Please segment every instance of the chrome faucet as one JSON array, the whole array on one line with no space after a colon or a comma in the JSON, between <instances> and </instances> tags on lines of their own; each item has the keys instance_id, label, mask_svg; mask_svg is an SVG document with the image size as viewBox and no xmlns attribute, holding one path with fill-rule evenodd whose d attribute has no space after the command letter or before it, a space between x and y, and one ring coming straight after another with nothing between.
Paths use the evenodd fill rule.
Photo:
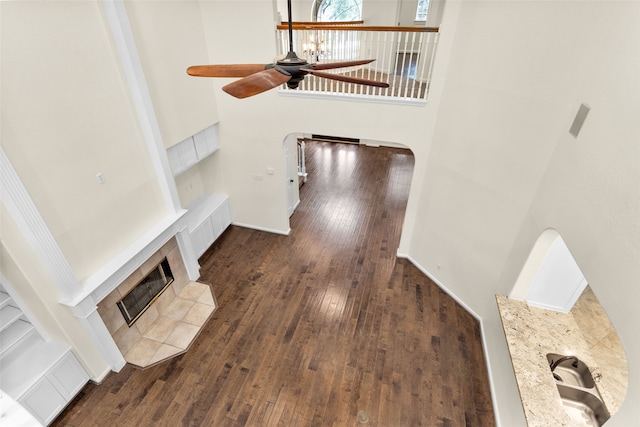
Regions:
<instances>
[{"instance_id":1,"label":"chrome faucet","mask_svg":"<svg viewBox=\"0 0 640 427\"><path fill-rule=\"evenodd\" d=\"M550 367L552 373L558 365L567 360L569 360L573 359L572 367L576 369L578 368L579 360L576 356L563 356L556 360L551 362Z\"/></svg>"}]
</instances>

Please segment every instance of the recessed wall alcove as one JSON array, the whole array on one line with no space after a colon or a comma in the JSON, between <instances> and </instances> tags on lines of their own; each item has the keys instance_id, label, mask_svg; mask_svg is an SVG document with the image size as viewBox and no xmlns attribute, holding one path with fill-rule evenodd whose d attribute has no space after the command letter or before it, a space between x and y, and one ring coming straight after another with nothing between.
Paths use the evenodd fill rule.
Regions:
<instances>
[{"instance_id":1,"label":"recessed wall alcove","mask_svg":"<svg viewBox=\"0 0 640 427\"><path fill-rule=\"evenodd\" d=\"M592 288L557 231L552 228L543 232L536 241L513 289L508 297L500 295L496 297L525 415L529 425L547 425L570 426L571 422L564 411L546 356L549 353L577 356L588 365L599 392L611 416L617 411L626 396L628 380L627 364L623 346L610 320Z\"/></svg>"},{"instance_id":2,"label":"recessed wall alcove","mask_svg":"<svg viewBox=\"0 0 640 427\"><path fill-rule=\"evenodd\" d=\"M176 239L172 238L156 252L105 298L98 305L98 311L118 348L127 362L141 368L149 367L185 352L216 309L217 305L210 285L204 283L190 281ZM132 325L128 325L117 304L125 296L166 258L173 276L173 281Z\"/></svg>"}]
</instances>

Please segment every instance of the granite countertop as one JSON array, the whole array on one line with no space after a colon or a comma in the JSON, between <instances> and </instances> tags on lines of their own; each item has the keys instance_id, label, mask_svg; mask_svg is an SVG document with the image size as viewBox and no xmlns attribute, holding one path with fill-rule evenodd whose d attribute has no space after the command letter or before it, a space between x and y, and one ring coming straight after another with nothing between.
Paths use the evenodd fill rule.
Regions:
<instances>
[{"instance_id":1,"label":"granite countertop","mask_svg":"<svg viewBox=\"0 0 640 427\"><path fill-rule=\"evenodd\" d=\"M565 411L547 361L547 353L575 355L589 367L597 388L608 410L612 415L618 409L626 393L627 364L620 344L620 357L594 357L594 353L598 353L598 348L587 339L574 314L557 312L529 306L525 301L513 300L497 294L497 301L527 422L530 427L567 426L573 425ZM589 315L598 314L603 315L605 319L592 319L593 322L611 324L603 310L590 310Z\"/></svg>"}]
</instances>

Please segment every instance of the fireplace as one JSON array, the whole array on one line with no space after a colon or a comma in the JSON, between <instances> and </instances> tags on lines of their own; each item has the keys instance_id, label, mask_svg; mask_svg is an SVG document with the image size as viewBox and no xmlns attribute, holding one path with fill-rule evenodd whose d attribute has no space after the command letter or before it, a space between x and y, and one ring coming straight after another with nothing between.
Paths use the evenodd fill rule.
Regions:
<instances>
[{"instance_id":1,"label":"fireplace","mask_svg":"<svg viewBox=\"0 0 640 427\"><path fill-rule=\"evenodd\" d=\"M98 303L98 311L107 329L126 362L143 369L169 359L185 352L215 311L217 305L210 285L190 280L176 238L172 238L150 255L115 288Z\"/></svg>"},{"instance_id":2,"label":"fireplace","mask_svg":"<svg viewBox=\"0 0 640 427\"><path fill-rule=\"evenodd\" d=\"M167 288L174 280L168 260L165 257L157 266L120 300L116 303L128 326L131 327L136 321L155 301Z\"/></svg>"}]
</instances>

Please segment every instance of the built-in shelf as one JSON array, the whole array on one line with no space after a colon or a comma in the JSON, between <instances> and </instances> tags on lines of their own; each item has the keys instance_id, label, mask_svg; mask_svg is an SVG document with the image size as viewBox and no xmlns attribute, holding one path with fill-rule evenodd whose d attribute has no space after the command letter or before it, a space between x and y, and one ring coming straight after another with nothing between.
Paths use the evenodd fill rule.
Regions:
<instances>
[{"instance_id":1,"label":"built-in shelf","mask_svg":"<svg viewBox=\"0 0 640 427\"><path fill-rule=\"evenodd\" d=\"M167 150L170 165L174 176L177 176L184 172L219 149L218 134L218 126L217 123L189 137Z\"/></svg>"},{"instance_id":2,"label":"built-in shelf","mask_svg":"<svg viewBox=\"0 0 640 427\"><path fill-rule=\"evenodd\" d=\"M217 194L204 194L188 205L188 213L186 217L193 247L196 256L200 257L224 231L231 223L231 214L228 196Z\"/></svg>"},{"instance_id":3,"label":"built-in shelf","mask_svg":"<svg viewBox=\"0 0 640 427\"><path fill-rule=\"evenodd\" d=\"M30 319L4 285L0 285L0 385L3 392L22 405L43 425L49 424L62 409L66 406L88 381L89 376L72 352L69 345L46 339L34 326Z\"/></svg>"}]
</instances>

